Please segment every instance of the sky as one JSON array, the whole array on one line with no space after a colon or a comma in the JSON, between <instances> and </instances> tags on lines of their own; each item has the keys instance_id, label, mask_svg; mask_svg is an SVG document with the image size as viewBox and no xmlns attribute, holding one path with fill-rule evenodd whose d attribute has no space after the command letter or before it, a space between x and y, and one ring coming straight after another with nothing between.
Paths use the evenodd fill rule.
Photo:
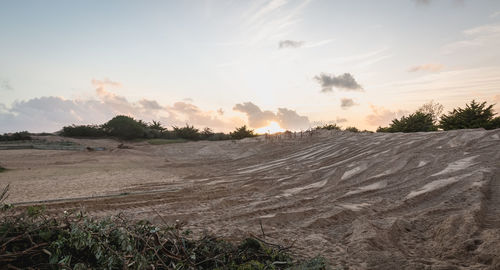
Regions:
<instances>
[{"instance_id":1,"label":"sky","mask_svg":"<svg viewBox=\"0 0 500 270\"><path fill-rule=\"evenodd\" d=\"M260 0L114 1L54 1L0 0L0 133L26 130L34 132L54 132L69 124L102 124L116 115L128 115L147 122L158 120L166 127L189 124L226 132L244 124L256 129L271 125L291 130L303 130L322 124L335 123L344 127L351 126L371 130L388 125L393 119L413 112L423 104L432 100L443 104L446 112L474 100L500 103L500 0Z\"/></svg>"}]
</instances>

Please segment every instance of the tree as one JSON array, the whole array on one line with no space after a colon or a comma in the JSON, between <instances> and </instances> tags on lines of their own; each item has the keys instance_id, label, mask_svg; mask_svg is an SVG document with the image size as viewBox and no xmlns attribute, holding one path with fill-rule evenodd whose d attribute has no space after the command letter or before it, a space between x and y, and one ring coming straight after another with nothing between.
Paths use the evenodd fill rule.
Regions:
<instances>
[{"instance_id":1,"label":"tree","mask_svg":"<svg viewBox=\"0 0 500 270\"><path fill-rule=\"evenodd\" d=\"M181 128L174 126L173 129L174 132L177 137L180 138L190 140L198 140L200 137L199 130L195 128L193 127L195 126L189 126L187 123L186 126Z\"/></svg>"},{"instance_id":2,"label":"tree","mask_svg":"<svg viewBox=\"0 0 500 270\"><path fill-rule=\"evenodd\" d=\"M209 128L207 127L202 130L204 131L201 131L200 136L200 137L202 140L206 140L210 138L214 135L214 132Z\"/></svg>"},{"instance_id":3,"label":"tree","mask_svg":"<svg viewBox=\"0 0 500 270\"><path fill-rule=\"evenodd\" d=\"M403 132L407 133L412 132L421 132L436 131L437 127L434 123L432 115L429 113L425 113L418 111L410 115L401 117L401 119L393 119L391 124L387 127L379 127L376 132Z\"/></svg>"},{"instance_id":4,"label":"tree","mask_svg":"<svg viewBox=\"0 0 500 270\"><path fill-rule=\"evenodd\" d=\"M434 124L437 124L442 113L444 108L442 104L435 102L432 100L427 103L423 104L417 111L417 112L421 112L425 114L431 114Z\"/></svg>"},{"instance_id":5,"label":"tree","mask_svg":"<svg viewBox=\"0 0 500 270\"><path fill-rule=\"evenodd\" d=\"M156 130L160 131L160 132L165 130L165 129L161 124L159 121L152 120L152 124L151 122L148 126L149 129Z\"/></svg>"},{"instance_id":6,"label":"tree","mask_svg":"<svg viewBox=\"0 0 500 270\"><path fill-rule=\"evenodd\" d=\"M354 127L348 127L344 130L346 131L353 132L357 133L361 131L357 128L355 127Z\"/></svg>"},{"instance_id":7,"label":"tree","mask_svg":"<svg viewBox=\"0 0 500 270\"><path fill-rule=\"evenodd\" d=\"M254 130L247 129L246 125L243 126L235 129L235 131L230 133L231 138L234 139L241 139L249 137L253 137L256 136L253 131Z\"/></svg>"},{"instance_id":8,"label":"tree","mask_svg":"<svg viewBox=\"0 0 500 270\"><path fill-rule=\"evenodd\" d=\"M137 121L133 118L128 116L120 115L114 117L102 126L103 129L108 135L117 137L123 139L128 139L143 138L145 133L144 124L145 123Z\"/></svg>"},{"instance_id":9,"label":"tree","mask_svg":"<svg viewBox=\"0 0 500 270\"><path fill-rule=\"evenodd\" d=\"M494 118L495 114L492 109L495 104L487 106L485 102L479 103L474 100L469 104L466 104L466 108L457 108L447 114L442 116L440 122L440 126L443 130L466 129L479 128L492 129L500 127L498 123L500 120Z\"/></svg>"}]
</instances>

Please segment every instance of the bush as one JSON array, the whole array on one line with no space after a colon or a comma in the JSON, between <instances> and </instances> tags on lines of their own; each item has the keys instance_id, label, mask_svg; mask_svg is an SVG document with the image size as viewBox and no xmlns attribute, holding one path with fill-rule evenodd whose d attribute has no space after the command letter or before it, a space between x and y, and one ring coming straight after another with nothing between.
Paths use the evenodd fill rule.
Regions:
<instances>
[{"instance_id":1,"label":"bush","mask_svg":"<svg viewBox=\"0 0 500 270\"><path fill-rule=\"evenodd\" d=\"M205 140L207 140L214 135L214 133L210 128L206 127L207 128L204 128L202 132L200 134L200 139Z\"/></svg>"},{"instance_id":2,"label":"bush","mask_svg":"<svg viewBox=\"0 0 500 270\"><path fill-rule=\"evenodd\" d=\"M418 111L408 116L403 116L400 120L396 119L392 120L392 122L389 127L383 127L385 128L379 127L376 132L403 132L407 133L412 132L421 132L436 131L437 127L434 123L432 114L428 113L423 113Z\"/></svg>"},{"instance_id":3,"label":"bush","mask_svg":"<svg viewBox=\"0 0 500 270\"><path fill-rule=\"evenodd\" d=\"M108 135L116 137L123 139L128 139L145 138L145 131L146 125L141 121L137 121L131 117L120 115L110 120L102 126L104 132Z\"/></svg>"},{"instance_id":4,"label":"bush","mask_svg":"<svg viewBox=\"0 0 500 270\"><path fill-rule=\"evenodd\" d=\"M353 132L357 133L361 131L355 127L348 127L344 130L346 131Z\"/></svg>"},{"instance_id":5,"label":"bush","mask_svg":"<svg viewBox=\"0 0 500 270\"><path fill-rule=\"evenodd\" d=\"M25 131L21 131L23 132L17 132L9 134L6 134L0 135L0 141L8 141L27 140L31 140L31 136L29 132Z\"/></svg>"},{"instance_id":6,"label":"bush","mask_svg":"<svg viewBox=\"0 0 500 270\"><path fill-rule=\"evenodd\" d=\"M229 140L231 139L231 135L220 132L219 133L215 133L207 139L210 141L216 141L225 140Z\"/></svg>"},{"instance_id":7,"label":"bush","mask_svg":"<svg viewBox=\"0 0 500 270\"><path fill-rule=\"evenodd\" d=\"M440 126L443 130L466 129L480 128L491 129L498 128L500 127L498 117L494 118L495 114L492 109L494 105L487 106L485 102L479 103L474 100L469 104L466 104L466 108L457 108L441 117Z\"/></svg>"},{"instance_id":8,"label":"bush","mask_svg":"<svg viewBox=\"0 0 500 270\"><path fill-rule=\"evenodd\" d=\"M316 129L333 130L341 130L341 127L336 125L337 124L324 124L326 125L316 127Z\"/></svg>"},{"instance_id":9,"label":"bush","mask_svg":"<svg viewBox=\"0 0 500 270\"><path fill-rule=\"evenodd\" d=\"M273 244L268 244L255 237L248 238L236 245L212 235L206 234L198 238L191 237L189 232L176 227L157 226L146 221L131 222L120 216L98 220L78 214L67 214L63 217L57 218L47 216L41 211L32 211L28 214L24 214L2 218L0 222L0 243L3 252L0 258L0 265L11 265L12 269L26 269L32 267L40 269L235 269L327 269L326 261L320 257L307 261L299 261L284 251L288 248Z\"/></svg>"},{"instance_id":10,"label":"bush","mask_svg":"<svg viewBox=\"0 0 500 270\"><path fill-rule=\"evenodd\" d=\"M233 139L237 139L237 140L249 137L254 137L256 136L253 131L254 130L247 129L246 125L243 126L235 129L235 131L230 133L230 137Z\"/></svg>"},{"instance_id":11,"label":"bush","mask_svg":"<svg viewBox=\"0 0 500 270\"><path fill-rule=\"evenodd\" d=\"M181 128L173 126L173 130L177 138L180 138L188 140L196 140L200 139L200 134L198 129L194 128L194 126L189 126L187 123L186 126Z\"/></svg>"},{"instance_id":12,"label":"bush","mask_svg":"<svg viewBox=\"0 0 500 270\"><path fill-rule=\"evenodd\" d=\"M64 126L61 132L61 136L72 137L102 137L106 135L104 131L101 127L102 126L92 125L81 125L79 126L74 125L70 126Z\"/></svg>"},{"instance_id":13,"label":"bush","mask_svg":"<svg viewBox=\"0 0 500 270\"><path fill-rule=\"evenodd\" d=\"M0 173L6 171L6 168L5 168L0 165Z\"/></svg>"}]
</instances>

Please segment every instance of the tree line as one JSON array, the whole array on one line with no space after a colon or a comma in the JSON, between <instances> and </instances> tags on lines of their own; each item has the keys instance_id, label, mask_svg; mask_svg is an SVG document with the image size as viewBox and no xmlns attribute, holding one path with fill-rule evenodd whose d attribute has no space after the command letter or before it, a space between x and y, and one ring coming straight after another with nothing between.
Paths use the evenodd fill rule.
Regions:
<instances>
[{"instance_id":1,"label":"tree line","mask_svg":"<svg viewBox=\"0 0 500 270\"><path fill-rule=\"evenodd\" d=\"M197 140L221 140L240 139L257 136L253 130L249 129L245 126L239 127L230 133L214 132L208 127L201 130L187 124L183 127L172 126L172 129L168 129L159 122L153 120L150 124L141 120L137 120L131 117L123 115L118 115L113 118L104 124L100 125L73 125L64 127L59 135L70 137L114 137L127 140L136 139L174 139Z\"/></svg>"},{"instance_id":2,"label":"tree line","mask_svg":"<svg viewBox=\"0 0 500 270\"><path fill-rule=\"evenodd\" d=\"M465 105L465 108L456 108L446 114L442 114L443 108L441 104L432 101L423 105L415 112L407 116L403 116L399 119L393 119L391 123L388 127L379 127L376 132L423 132L436 131L439 129L445 130L468 129L483 128L488 130L493 129L500 128L500 117L495 117L496 113L494 113L493 108L494 104L488 106L486 102L477 102L473 99L470 103Z\"/></svg>"}]
</instances>

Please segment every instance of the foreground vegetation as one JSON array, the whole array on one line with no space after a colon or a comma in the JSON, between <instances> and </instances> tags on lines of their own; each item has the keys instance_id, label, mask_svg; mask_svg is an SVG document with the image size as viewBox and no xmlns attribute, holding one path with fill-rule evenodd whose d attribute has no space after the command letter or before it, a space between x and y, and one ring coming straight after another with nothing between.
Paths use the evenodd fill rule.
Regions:
<instances>
[{"instance_id":1,"label":"foreground vegetation","mask_svg":"<svg viewBox=\"0 0 500 270\"><path fill-rule=\"evenodd\" d=\"M0 264L15 269L25 269L31 267L38 269L328 269L325 260L319 257L308 261L297 261L288 252L289 248L264 242L256 237L247 238L236 245L212 235L204 235L198 238L192 237L190 231L168 226L157 226L146 221L133 222L120 217L97 220L80 214L67 214L61 218L55 218L40 214L40 208L32 207L24 214L2 218L0 225L0 243L2 251L0 255Z\"/></svg>"},{"instance_id":2,"label":"foreground vegetation","mask_svg":"<svg viewBox=\"0 0 500 270\"><path fill-rule=\"evenodd\" d=\"M179 226L155 225L147 221L130 221L119 215L111 218L95 219L79 212L73 213L64 212L62 216L55 217L45 214L45 206L30 206L20 213L10 205L3 203L8 196L9 185L0 194L0 266L10 269L243 269L328 269L326 261L319 257L306 261L294 259L288 251L292 246L286 247L266 242L257 237L246 238L237 245L212 235L206 234L198 238L192 236L190 230L184 230Z\"/></svg>"}]
</instances>

